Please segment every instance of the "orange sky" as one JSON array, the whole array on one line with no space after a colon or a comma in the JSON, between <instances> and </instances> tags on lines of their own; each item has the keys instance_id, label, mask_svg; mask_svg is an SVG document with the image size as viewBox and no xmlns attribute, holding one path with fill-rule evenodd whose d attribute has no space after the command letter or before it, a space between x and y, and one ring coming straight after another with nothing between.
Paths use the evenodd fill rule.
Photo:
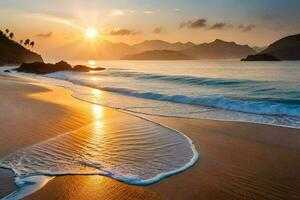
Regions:
<instances>
[{"instance_id":1,"label":"orange sky","mask_svg":"<svg viewBox=\"0 0 300 200\"><path fill-rule=\"evenodd\" d=\"M80 0L67 0L63 1L57 0L0 0L0 29L8 28L15 33L15 40L30 38L36 42L35 51L39 52L47 59L55 58L63 52L74 51L69 47L79 46L92 52L93 41L84 37L85 30L89 27L95 27L99 34L97 40L105 39L116 42L123 42L131 44L140 42L144 40L157 39L165 40L169 42L184 42L191 41L195 43L210 42L217 38L242 44L248 44L252 46L264 46L284 36L300 32L300 16L298 9L300 5L299 1L293 0L282 1L276 0L263 0L243 1L230 0L226 1L214 0L208 2L203 0L173 1L168 0L164 1L137 0L127 1L123 0L115 1L92 0L88 1Z\"/></svg>"}]
</instances>

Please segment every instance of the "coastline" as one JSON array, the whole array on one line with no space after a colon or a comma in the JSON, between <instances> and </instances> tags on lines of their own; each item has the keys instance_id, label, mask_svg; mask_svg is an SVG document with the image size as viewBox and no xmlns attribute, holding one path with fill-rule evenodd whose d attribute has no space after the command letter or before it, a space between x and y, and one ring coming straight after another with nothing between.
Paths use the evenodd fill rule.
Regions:
<instances>
[{"instance_id":1,"label":"coastline","mask_svg":"<svg viewBox=\"0 0 300 200\"><path fill-rule=\"evenodd\" d=\"M300 141L299 130L279 127L247 123L178 118L170 118L140 115L139 116L175 129L182 132L192 140L200 154L201 160L192 168L149 186L131 186L103 176L63 176L54 178L44 187L25 199L78 199L82 198L97 199L191 199L195 198L212 199L296 199L300 197L299 190L300 184L297 179L300 175L298 171L300 164ZM7 133L1 141L0 156L5 155L15 150L75 129L91 121L93 116L90 110L91 104L72 98L68 90L55 87L46 87L37 83L26 83L21 80L13 78L6 78L2 76L0 82L3 96L1 110L6 113L17 105L16 111L10 115L2 116L1 122L6 122L10 119L16 119L8 123L1 123L1 133ZM105 108L111 116L118 115L118 111L109 108ZM6 173L8 182L13 178ZM33 112L32 117L27 118L29 112ZM15 92L10 92L10 96L4 91L11 91ZM46 123L40 119L48 119ZM34 137L28 137L29 132ZM7 191L13 189L9 187Z\"/></svg>"}]
</instances>

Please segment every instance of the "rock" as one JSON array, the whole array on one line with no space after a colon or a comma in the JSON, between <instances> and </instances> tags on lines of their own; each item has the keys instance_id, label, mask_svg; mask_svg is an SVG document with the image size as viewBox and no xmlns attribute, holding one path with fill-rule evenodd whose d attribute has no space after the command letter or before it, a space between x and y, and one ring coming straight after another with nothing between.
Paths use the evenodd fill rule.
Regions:
<instances>
[{"instance_id":1,"label":"rock","mask_svg":"<svg viewBox=\"0 0 300 200\"><path fill-rule=\"evenodd\" d=\"M96 68L92 68L82 65L78 65L74 66L72 70L75 71L83 72L96 71L104 70L105 69L100 67Z\"/></svg>"},{"instance_id":2,"label":"rock","mask_svg":"<svg viewBox=\"0 0 300 200\"><path fill-rule=\"evenodd\" d=\"M55 66L59 68L60 69L70 70L72 67L71 65L64 61L60 61L60 62L55 63Z\"/></svg>"},{"instance_id":3,"label":"rock","mask_svg":"<svg viewBox=\"0 0 300 200\"><path fill-rule=\"evenodd\" d=\"M258 54L254 55L250 55L246 57L248 58L244 58L240 61L281 61L281 60L271 55L265 54Z\"/></svg>"},{"instance_id":4,"label":"rock","mask_svg":"<svg viewBox=\"0 0 300 200\"><path fill-rule=\"evenodd\" d=\"M21 72L30 73L41 74L45 74L57 72L62 71L71 71L84 72L104 70L104 68L92 68L85 66L81 65L77 65L73 68L71 65L64 61L60 61L60 62L53 64L40 62L28 63L23 63L19 68L15 69L16 71Z\"/></svg>"}]
</instances>

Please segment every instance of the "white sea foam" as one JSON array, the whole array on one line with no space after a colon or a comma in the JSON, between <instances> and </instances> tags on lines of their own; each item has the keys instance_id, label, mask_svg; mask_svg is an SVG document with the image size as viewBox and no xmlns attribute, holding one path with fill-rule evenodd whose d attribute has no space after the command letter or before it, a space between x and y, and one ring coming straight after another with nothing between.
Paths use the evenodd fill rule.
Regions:
<instances>
[{"instance_id":1,"label":"white sea foam","mask_svg":"<svg viewBox=\"0 0 300 200\"><path fill-rule=\"evenodd\" d=\"M135 117L122 114L120 117L112 119L105 117L101 118L101 107L96 105L93 108L96 114L94 122L75 131L69 132L33 145L19 150L5 157L0 160L0 166L11 169L15 172L16 179L16 183L19 189L5 198L12 199L25 196L33 192L41 187L46 183L48 179L40 179L61 175L101 175L110 177L129 184L142 185L152 184L159 181L164 178L182 171L192 166L198 160L198 154L191 140L181 133L171 129L152 122Z\"/></svg>"},{"instance_id":2,"label":"white sea foam","mask_svg":"<svg viewBox=\"0 0 300 200\"><path fill-rule=\"evenodd\" d=\"M41 188L45 185L54 177L44 176L40 175L40 176L19 177L15 177L15 184L17 185L18 189L12 193L1 199L4 200L14 200L21 199L33 193Z\"/></svg>"}]
</instances>

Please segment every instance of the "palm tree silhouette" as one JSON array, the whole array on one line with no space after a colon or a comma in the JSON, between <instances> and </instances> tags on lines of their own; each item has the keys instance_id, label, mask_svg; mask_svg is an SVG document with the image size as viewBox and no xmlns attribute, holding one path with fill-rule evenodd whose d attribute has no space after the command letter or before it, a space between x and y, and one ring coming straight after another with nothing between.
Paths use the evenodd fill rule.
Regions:
<instances>
[{"instance_id":1,"label":"palm tree silhouette","mask_svg":"<svg viewBox=\"0 0 300 200\"><path fill-rule=\"evenodd\" d=\"M5 31L7 35L9 33L9 29L7 29Z\"/></svg>"},{"instance_id":2,"label":"palm tree silhouette","mask_svg":"<svg viewBox=\"0 0 300 200\"><path fill-rule=\"evenodd\" d=\"M30 40L28 39L26 39L24 43L24 46L26 46L30 44Z\"/></svg>"},{"instance_id":3,"label":"palm tree silhouette","mask_svg":"<svg viewBox=\"0 0 300 200\"><path fill-rule=\"evenodd\" d=\"M2 30L0 30L0 36L4 35L4 34Z\"/></svg>"},{"instance_id":4,"label":"palm tree silhouette","mask_svg":"<svg viewBox=\"0 0 300 200\"><path fill-rule=\"evenodd\" d=\"M14 37L14 33L10 33L9 36L10 39L13 39Z\"/></svg>"},{"instance_id":5,"label":"palm tree silhouette","mask_svg":"<svg viewBox=\"0 0 300 200\"><path fill-rule=\"evenodd\" d=\"M20 44L23 44L23 40L20 40Z\"/></svg>"},{"instance_id":6,"label":"palm tree silhouette","mask_svg":"<svg viewBox=\"0 0 300 200\"><path fill-rule=\"evenodd\" d=\"M34 41L32 41L31 40L30 45L33 49L34 44L35 45Z\"/></svg>"}]
</instances>

